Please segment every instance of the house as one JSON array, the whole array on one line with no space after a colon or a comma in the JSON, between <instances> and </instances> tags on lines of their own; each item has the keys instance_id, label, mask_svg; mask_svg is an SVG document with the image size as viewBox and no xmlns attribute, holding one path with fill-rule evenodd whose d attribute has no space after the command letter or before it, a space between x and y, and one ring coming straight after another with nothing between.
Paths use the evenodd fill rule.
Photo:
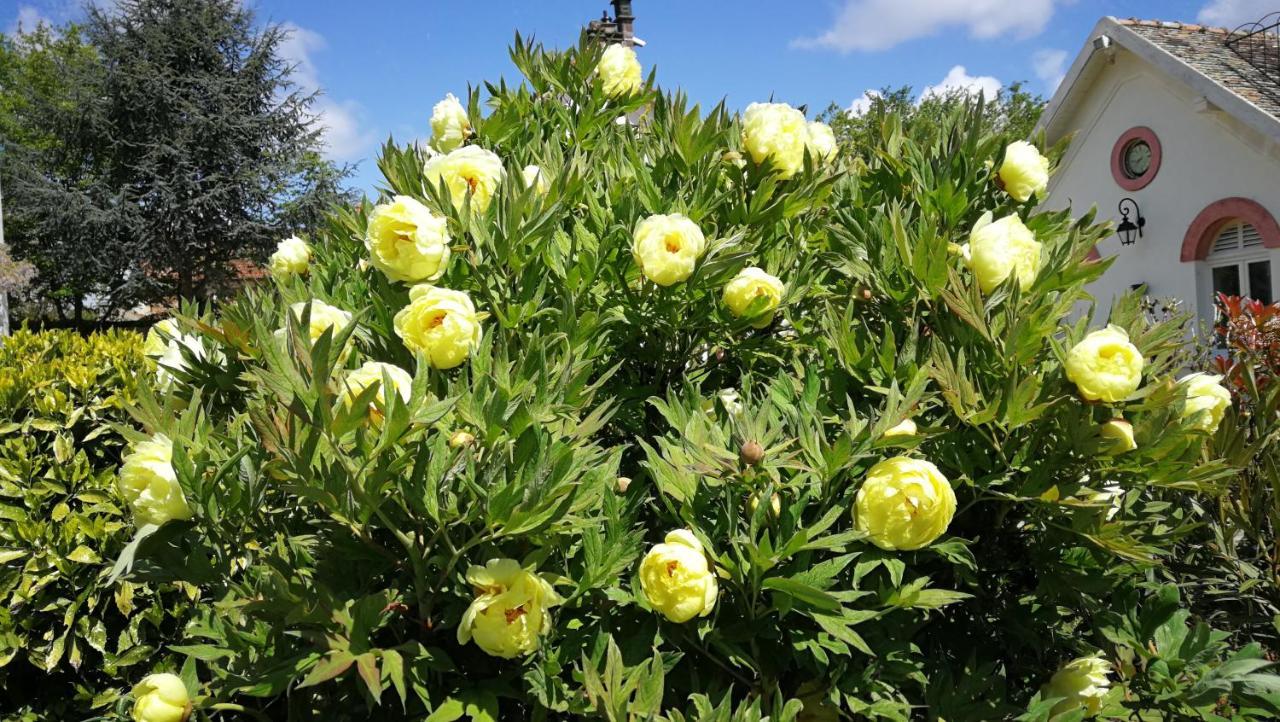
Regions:
<instances>
[{"instance_id":1,"label":"house","mask_svg":"<svg viewBox=\"0 0 1280 722\"><path fill-rule=\"evenodd\" d=\"M1073 139L1052 180L1045 207L1083 210L1096 205L1100 220L1130 221L1132 245L1125 245L1119 233L1103 240L1093 254L1116 259L1108 273L1091 288L1104 316L1115 296L1144 283L1150 297L1183 299L1185 310L1211 323L1215 291L1247 296L1270 303L1280 299L1280 84L1280 13L1270 24L1256 24L1236 31L1179 23L1103 18L1095 27L1039 122L1051 144L1070 135Z\"/></svg>"}]
</instances>

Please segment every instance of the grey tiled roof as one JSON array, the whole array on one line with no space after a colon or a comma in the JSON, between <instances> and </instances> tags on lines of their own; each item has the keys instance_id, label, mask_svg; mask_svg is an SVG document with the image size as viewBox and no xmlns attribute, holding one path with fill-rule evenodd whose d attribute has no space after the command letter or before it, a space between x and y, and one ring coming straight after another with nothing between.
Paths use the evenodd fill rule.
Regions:
<instances>
[{"instance_id":1,"label":"grey tiled roof","mask_svg":"<svg viewBox=\"0 0 1280 722\"><path fill-rule=\"evenodd\" d=\"M1145 39L1164 50L1221 86L1251 103L1275 118L1280 119L1280 67L1265 72L1252 65L1225 44L1232 32L1226 29L1185 23L1128 19L1116 20Z\"/></svg>"}]
</instances>

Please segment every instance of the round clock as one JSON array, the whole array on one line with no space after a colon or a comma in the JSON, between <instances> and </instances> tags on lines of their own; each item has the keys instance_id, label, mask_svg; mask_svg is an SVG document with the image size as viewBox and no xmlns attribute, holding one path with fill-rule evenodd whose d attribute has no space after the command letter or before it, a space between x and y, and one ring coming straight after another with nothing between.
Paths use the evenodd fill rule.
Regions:
<instances>
[{"instance_id":1,"label":"round clock","mask_svg":"<svg viewBox=\"0 0 1280 722\"><path fill-rule=\"evenodd\" d=\"M1146 174L1150 167L1152 159L1152 148L1145 140L1135 140L1127 145L1124 150L1123 167L1125 174L1130 178L1139 178Z\"/></svg>"},{"instance_id":2,"label":"round clock","mask_svg":"<svg viewBox=\"0 0 1280 722\"><path fill-rule=\"evenodd\" d=\"M1116 184L1125 190L1134 191L1144 188L1154 180L1160 169L1162 158L1162 149L1160 140L1152 129L1144 126L1132 127L1120 135L1113 145L1111 156L1111 171Z\"/></svg>"}]
</instances>

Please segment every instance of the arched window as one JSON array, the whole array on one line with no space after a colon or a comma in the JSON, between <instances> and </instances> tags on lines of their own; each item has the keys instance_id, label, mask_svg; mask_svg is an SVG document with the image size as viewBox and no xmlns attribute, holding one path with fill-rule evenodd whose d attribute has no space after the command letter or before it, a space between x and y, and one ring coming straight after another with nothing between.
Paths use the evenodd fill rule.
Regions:
<instances>
[{"instance_id":1,"label":"arched window","mask_svg":"<svg viewBox=\"0 0 1280 722\"><path fill-rule=\"evenodd\" d=\"M1214 239L1205 262L1209 269L1213 298L1219 293L1235 296L1245 296L1268 304L1273 302L1272 271L1269 250L1264 246L1261 233L1253 224L1237 219L1232 219L1223 225Z\"/></svg>"}]
</instances>

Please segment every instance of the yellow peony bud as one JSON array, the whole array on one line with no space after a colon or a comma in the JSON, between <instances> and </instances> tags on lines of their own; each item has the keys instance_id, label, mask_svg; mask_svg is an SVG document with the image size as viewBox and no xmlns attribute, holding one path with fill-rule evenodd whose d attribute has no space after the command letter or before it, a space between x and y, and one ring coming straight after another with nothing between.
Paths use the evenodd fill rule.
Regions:
<instances>
[{"instance_id":1,"label":"yellow peony bud","mask_svg":"<svg viewBox=\"0 0 1280 722\"><path fill-rule=\"evenodd\" d=\"M542 577L525 570L514 559L492 559L484 567L473 565L467 570L466 579L475 588L475 598L465 612L457 629L457 641L462 645L473 640L484 651L490 655L508 659L534 652L538 649L541 637L551 628L550 608L561 604L564 600Z\"/></svg>"},{"instance_id":2,"label":"yellow peony bud","mask_svg":"<svg viewBox=\"0 0 1280 722\"><path fill-rule=\"evenodd\" d=\"M706 616L714 607L718 592L718 583L713 570L709 564L702 543L687 528L668 532L663 543L655 545L642 560L639 576L642 590L651 606L672 622L682 623L699 616Z\"/></svg>"},{"instance_id":3,"label":"yellow peony bud","mask_svg":"<svg viewBox=\"0 0 1280 722\"><path fill-rule=\"evenodd\" d=\"M372 264L393 281L410 283L438 279L445 271L450 255L450 239L445 218L434 216L427 207L412 197L397 194L391 202L377 205L370 214L364 243L369 252Z\"/></svg>"},{"instance_id":4,"label":"yellow peony bud","mask_svg":"<svg viewBox=\"0 0 1280 722\"><path fill-rule=\"evenodd\" d=\"M627 98L640 91L643 82L641 66L633 49L620 44L611 44L603 53L597 67L597 72L604 92L611 98Z\"/></svg>"},{"instance_id":5,"label":"yellow peony bud","mask_svg":"<svg viewBox=\"0 0 1280 722\"><path fill-rule=\"evenodd\" d=\"M1099 435L1103 438L1112 441L1110 453L1117 454L1128 452L1137 448L1132 425L1123 418L1115 418L1099 426Z\"/></svg>"},{"instance_id":6,"label":"yellow peony bud","mask_svg":"<svg viewBox=\"0 0 1280 722\"><path fill-rule=\"evenodd\" d=\"M451 201L456 208L461 209L466 198L470 196L471 207L475 213L482 213L487 209L498 186L504 178L505 170L499 157L492 152L474 145L461 147L446 154L434 156L425 162L423 176L425 182L434 186L442 181L449 190Z\"/></svg>"},{"instance_id":7,"label":"yellow peony bud","mask_svg":"<svg viewBox=\"0 0 1280 722\"><path fill-rule=\"evenodd\" d=\"M634 259L648 279L661 286L667 286L686 280L692 274L695 264L705 248L705 239L702 232L694 222L680 214L660 215L648 216L637 225L633 239L632 251Z\"/></svg>"},{"instance_id":8,"label":"yellow peony bud","mask_svg":"<svg viewBox=\"0 0 1280 722\"><path fill-rule=\"evenodd\" d=\"M915 436L918 432L917 426L913 420L908 418L884 432L883 436L887 438L898 436Z\"/></svg>"},{"instance_id":9,"label":"yellow peony bud","mask_svg":"<svg viewBox=\"0 0 1280 722\"><path fill-rule=\"evenodd\" d=\"M157 434L149 440L137 443L123 460L118 476L118 492L130 507L137 523L162 525L171 520L185 520L193 517L172 465L173 442L164 434Z\"/></svg>"},{"instance_id":10,"label":"yellow peony bud","mask_svg":"<svg viewBox=\"0 0 1280 722\"><path fill-rule=\"evenodd\" d=\"M432 130L432 146L441 153L447 153L461 146L470 133L471 127L467 111L456 97L451 93L434 105L430 123Z\"/></svg>"},{"instance_id":11,"label":"yellow peony bud","mask_svg":"<svg viewBox=\"0 0 1280 722\"><path fill-rule=\"evenodd\" d=\"M774 518L779 517L781 513L781 499L779 494L775 493L770 496L770 512ZM754 514L759 507L760 499L760 492L755 492L749 498L749 506L750 512Z\"/></svg>"},{"instance_id":12,"label":"yellow peony bud","mask_svg":"<svg viewBox=\"0 0 1280 722\"><path fill-rule=\"evenodd\" d=\"M792 177L802 168L805 147L810 141L810 128L802 112L784 103L751 103L742 116L742 138L744 147L756 164L762 164L767 160L771 160L779 176L784 179Z\"/></svg>"},{"instance_id":13,"label":"yellow peony bud","mask_svg":"<svg viewBox=\"0 0 1280 722\"><path fill-rule=\"evenodd\" d=\"M761 444L754 440L749 440L740 445L739 456L740 460L744 465L753 466L759 464L763 459L765 455L765 451Z\"/></svg>"},{"instance_id":14,"label":"yellow peony bud","mask_svg":"<svg viewBox=\"0 0 1280 722\"><path fill-rule=\"evenodd\" d=\"M471 299L466 293L425 284L413 287L410 291L410 303L396 314L394 321L395 332L410 350L425 355L431 366L438 369L454 368L463 362L482 339L482 328Z\"/></svg>"},{"instance_id":15,"label":"yellow peony bud","mask_svg":"<svg viewBox=\"0 0 1280 722\"><path fill-rule=\"evenodd\" d=\"M269 271L273 278L280 280L284 280L296 275L302 275L307 273L311 257L311 249L304 241L296 236L292 236L279 242L276 251L269 257Z\"/></svg>"},{"instance_id":16,"label":"yellow peony bud","mask_svg":"<svg viewBox=\"0 0 1280 722\"><path fill-rule=\"evenodd\" d=\"M756 328L764 328L772 322L775 310L780 303L786 287L781 280L757 267L747 267L740 271L724 288L723 299L733 316L742 317L748 314L755 319L751 325Z\"/></svg>"},{"instance_id":17,"label":"yellow peony bud","mask_svg":"<svg viewBox=\"0 0 1280 722\"><path fill-rule=\"evenodd\" d=\"M176 320L171 318L167 318L153 324L145 336L143 347L143 354L153 358L157 358L165 354L171 340L176 339L181 333Z\"/></svg>"},{"instance_id":18,"label":"yellow peony bud","mask_svg":"<svg viewBox=\"0 0 1280 722\"><path fill-rule=\"evenodd\" d=\"M522 177L526 188L534 188L538 194L546 194L549 189L549 183L545 174L539 166L531 164L525 166L522 170Z\"/></svg>"},{"instance_id":19,"label":"yellow peony bud","mask_svg":"<svg viewBox=\"0 0 1280 722\"><path fill-rule=\"evenodd\" d=\"M620 476L616 480L616 488L618 493L625 494L633 480L630 477Z\"/></svg>"},{"instance_id":20,"label":"yellow peony bud","mask_svg":"<svg viewBox=\"0 0 1280 722\"><path fill-rule=\"evenodd\" d=\"M956 510L956 498L949 482L936 466L928 461L899 456L881 461L871 468L856 497L854 514L856 527L867 534L872 543L885 550L914 550L928 545L945 532Z\"/></svg>"},{"instance_id":21,"label":"yellow peony bud","mask_svg":"<svg viewBox=\"0 0 1280 722\"><path fill-rule=\"evenodd\" d=\"M367 362L358 368L346 374L342 382L343 393L342 403L349 407L356 400L358 396L375 383L380 384L374 400L369 404L369 414L376 421L381 421L386 403L386 397L384 393L388 379L392 389L407 403L411 398L413 377L405 370L392 364L380 362Z\"/></svg>"},{"instance_id":22,"label":"yellow peony bud","mask_svg":"<svg viewBox=\"0 0 1280 722\"><path fill-rule=\"evenodd\" d=\"M1026 227L1017 215L1009 216L993 222L991 212L986 212L972 228L968 244L961 247L962 254L984 293L990 293L1012 275L1023 291L1028 290L1035 280L1041 265L1041 244L1035 240L1034 234Z\"/></svg>"},{"instance_id":23,"label":"yellow peony bud","mask_svg":"<svg viewBox=\"0 0 1280 722\"><path fill-rule=\"evenodd\" d=\"M1090 401L1120 402L1134 392L1140 386L1144 363L1143 354L1130 342L1126 330L1110 324L1105 328L1090 333L1070 350L1067 356L1065 367L1067 378L1076 384L1082 397Z\"/></svg>"},{"instance_id":24,"label":"yellow peony bud","mask_svg":"<svg viewBox=\"0 0 1280 722\"><path fill-rule=\"evenodd\" d=\"M131 693L134 699L131 717L134 722L184 722L191 715L192 707L187 689L180 677L171 673L150 674L134 686Z\"/></svg>"},{"instance_id":25,"label":"yellow peony bud","mask_svg":"<svg viewBox=\"0 0 1280 722\"><path fill-rule=\"evenodd\" d=\"M467 431L460 430L453 433L447 442L449 447L455 449L468 447L475 442L475 436Z\"/></svg>"},{"instance_id":26,"label":"yellow peony bud","mask_svg":"<svg viewBox=\"0 0 1280 722\"><path fill-rule=\"evenodd\" d=\"M1191 420L1191 426L1211 434L1215 433L1232 401L1230 392L1219 383L1223 377L1219 375L1213 375L1202 373L1194 373L1180 379L1178 383L1184 395L1182 418Z\"/></svg>"},{"instance_id":27,"label":"yellow peony bud","mask_svg":"<svg viewBox=\"0 0 1280 722\"><path fill-rule=\"evenodd\" d=\"M832 129L825 123L814 121L808 124L808 133L806 143L810 154L815 162L829 161L834 159L838 151L836 140Z\"/></svg>"},{"instance_id":28,"label":"yellow peony bud","mask_svg":"<svg viewBox=\"0 0 1280 722\"><path fill-rule=\"evenodd\" d=\"M1043 156L1035 146L1025 141L1015 141L1006 147L1004 159L998 172L998 176L1006 192L1017 201L1024 202L1034 195L1042 198L1046 190L1049 177L1049 160Z\"/></svg>"},{"instance_id":29,"label":"yellow peony bud","mask_svg":"<svg viewBox=\"0 0 1280 722\"><path fill-rule=\"evenodd\" d=\"M1101 708L1102 702L1110 687L1109 675L1112 666L1098 655L1074 659L1062 666L1052 677L1041 693L1046 697L1061 697L1065 698L1053 708L1051 714L1059 714L1082 707L1091 715L1096 715Z\"/></svg>"}]
</instances>

